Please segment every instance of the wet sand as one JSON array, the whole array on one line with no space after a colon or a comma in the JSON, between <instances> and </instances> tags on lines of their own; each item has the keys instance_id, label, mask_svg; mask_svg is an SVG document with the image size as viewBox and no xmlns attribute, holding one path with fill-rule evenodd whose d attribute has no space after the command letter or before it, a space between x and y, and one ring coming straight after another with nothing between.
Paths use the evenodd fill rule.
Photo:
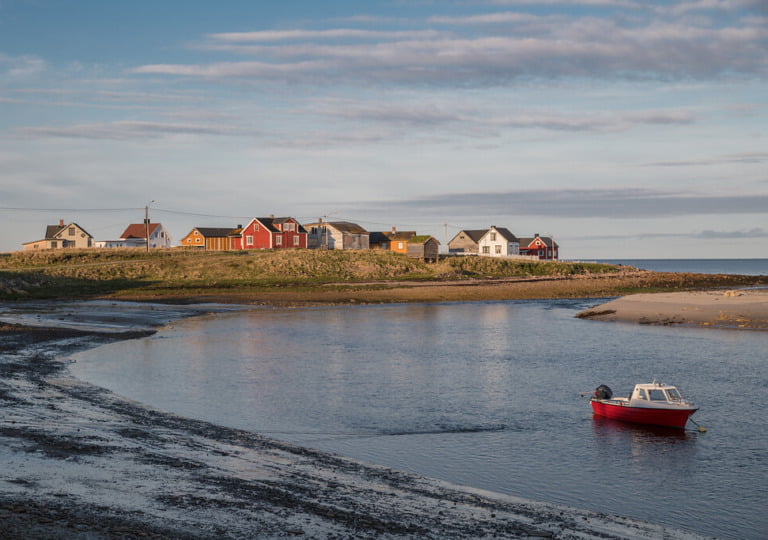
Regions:
<instances>
[{"instance_id":1,"label":"wet sand","mask_svg":"<svg viewBox=\"0 0 768 540\"><path fill-rule=\"evenodd\" d=\"M733 329L768 330L768 289L681 292L669 293L639 294L618 298L580 313L578 317L601 321L619 321L653 325L677 325Z\"/></svg>"},{"instance_id":2,"label":"wet sand","mask_svg":"<svg viewBox=\"0 0 768 540\"><path fill-rule=\"evenodd\" d=\"M5 538L333 538L670 538L701 538L695 534L620 517L542 503L472 489L314 451L242 431L156 411L71 377L67 369L68 353L121 339L137 339L152 333L152 327L185 316L216 309L190 306L185 313L174 307L147 305L143 311L134 305L79 303L58 305L40 317L27 307L26 319L37 322L36 328L0 323L0 519L0 537Z\"/></svg>"}]
</instances>

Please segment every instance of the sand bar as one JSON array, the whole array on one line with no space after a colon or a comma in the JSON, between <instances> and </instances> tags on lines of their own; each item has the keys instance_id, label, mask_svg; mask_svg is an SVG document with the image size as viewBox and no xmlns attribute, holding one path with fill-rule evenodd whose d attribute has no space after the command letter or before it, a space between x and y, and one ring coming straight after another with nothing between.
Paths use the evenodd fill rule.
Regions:
<instances>
[{"instance_id":1,"label":"sand bar","mask_svg":"<svg viewBox=\"0 0 768 540\"><path fill-rule=\"evenodd\" d=\"M768 289L744 289L740 290L634 294L616 299L579 313L578 317L601 321L618 321L657 325L680 325L719 328L759 330L768 330Z\"/></svg>"}]
</instances>

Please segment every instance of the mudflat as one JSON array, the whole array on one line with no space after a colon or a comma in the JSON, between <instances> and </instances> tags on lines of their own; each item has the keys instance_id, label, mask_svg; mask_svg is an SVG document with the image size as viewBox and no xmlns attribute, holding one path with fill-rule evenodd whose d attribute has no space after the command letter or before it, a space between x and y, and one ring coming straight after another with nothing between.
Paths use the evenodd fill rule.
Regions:
<instances>
[{"instance_id":1,"label":"mudflat","mask_svg":"<svg viewBox=\"0 0 768 540\"><path fill-rule=\"evenodd\" d=\"M620 321L656 325L682 325L704 327L758 330L768 330L768 289L742 289L736 290L695 291L628 295L599 305L591 309L582 312L576 316L599 321Z\"/></svg>"}]
</instances>

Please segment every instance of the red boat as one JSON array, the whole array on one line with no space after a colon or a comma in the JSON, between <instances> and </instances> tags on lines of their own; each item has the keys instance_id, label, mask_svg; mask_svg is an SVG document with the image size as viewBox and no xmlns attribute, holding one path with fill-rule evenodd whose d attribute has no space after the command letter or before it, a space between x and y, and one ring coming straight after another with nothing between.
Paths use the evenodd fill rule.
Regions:
<instances>
[{"instance_id":1,"label":"red boat","mask_svg":"<svg viewBox=\"0 0 768 540\"><path fill-rule=\"evenodd\" d=\"M600 385L595 391L590 401L594 414L620 421L652 425L684 428L690 416L698 410L692 403L684 400L676 387L655 382L644 384L637 384L629 397L614 397L610 388L605 385Z\"/></svg>"}]
</instances>

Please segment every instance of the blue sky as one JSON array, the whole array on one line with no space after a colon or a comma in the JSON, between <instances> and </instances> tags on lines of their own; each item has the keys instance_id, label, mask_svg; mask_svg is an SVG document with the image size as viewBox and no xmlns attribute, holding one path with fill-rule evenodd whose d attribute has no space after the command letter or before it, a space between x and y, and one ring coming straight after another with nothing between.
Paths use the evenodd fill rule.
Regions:
<instances>
[{"instance_id":1,"label":"blue sky","mask_svg":"<svg viewBox=\"0 0 768 540\"><path fill-rule=\"evenodd\" d=\"M356 222L371 231L398 228L436 236L444 244L462 228L506 227L519 236L553 234L566 258L768 257L768 4L763 0L695 0L676 2L633 0L521 0L260 2L0 0L0 252L20 249L23 242L41 239L47 224L76 221L98 240L116 239L129 222L140 222L148 203L153 221L162 221L177 242L195 226L233 226L255 216L292 216L307 223L321 216Z\"/></svg>"}]
</instances>

